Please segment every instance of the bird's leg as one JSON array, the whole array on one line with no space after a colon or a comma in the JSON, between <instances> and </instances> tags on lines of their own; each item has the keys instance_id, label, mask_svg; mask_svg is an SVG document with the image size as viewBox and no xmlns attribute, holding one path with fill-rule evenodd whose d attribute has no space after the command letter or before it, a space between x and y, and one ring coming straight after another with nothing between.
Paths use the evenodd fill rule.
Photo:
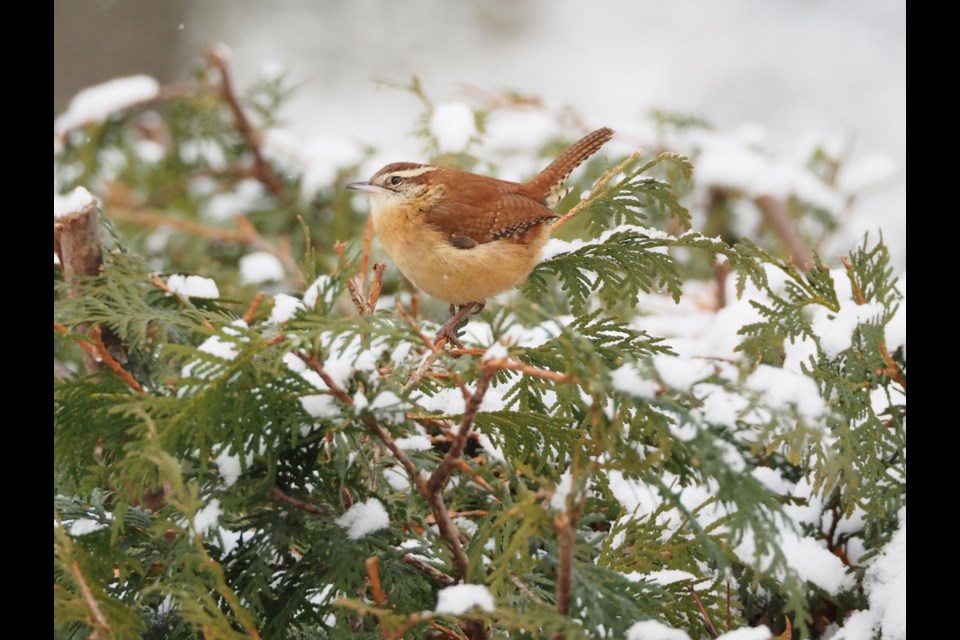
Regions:
<instances>
[{"instance_id":1,"label":"bird's leg","mask_svg":"<svg viewBox=\"0 0 960 640\"><path fill-rule=\"evenodd\" d=\"M450 343L463 350L464 346L457 336L457 328L464 320L466 316L472 313L478 313L485 305L485 301L479 302L471 302L461 306L455 312L455 305L451 304L449 308L451 316L436 334L435 341L438 341L446 337Z\"/></svg>"}]
</instances>

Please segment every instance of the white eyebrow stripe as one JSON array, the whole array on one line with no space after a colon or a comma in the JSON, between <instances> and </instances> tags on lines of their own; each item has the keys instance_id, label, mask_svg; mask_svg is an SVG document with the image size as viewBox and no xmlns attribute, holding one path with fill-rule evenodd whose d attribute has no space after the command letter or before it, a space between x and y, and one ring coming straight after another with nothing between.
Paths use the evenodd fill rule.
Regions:
<instances>
[{"instance_id":1,"label":"white eyebrow stripe","mask_svg":"<svg viewBox=\"0 0 960 640\"><path fill-rule=\"evenodd\" d=\"M406 178L413 178L438 169L434 166L423 166L415 168L397 171L393 171L388 175Z\"/></svg>"}]
</instances>

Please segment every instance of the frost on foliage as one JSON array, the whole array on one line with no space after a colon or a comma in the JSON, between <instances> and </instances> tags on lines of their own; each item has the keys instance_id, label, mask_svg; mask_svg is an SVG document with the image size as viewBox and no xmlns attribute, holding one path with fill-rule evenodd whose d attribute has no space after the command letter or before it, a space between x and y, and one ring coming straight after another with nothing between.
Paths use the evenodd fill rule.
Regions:
<instances>
[{"instance_id":1,"label":"frost on foliage","mask_svg":"<svg viewBox=\"0 0 960 640\"><path fill-rule=\"evenodd\" d=\"M242 284L258 284L266 282L284 280L285 272L283 266L277 257L267 252L255 252L242 257L239 263L240 277Z\"/></svg>"},{"instance_id":2,"label":"frost on foliage","mask_svg":"<svg viewBox=\"0 0 960 640\"><path fill-rule=\"evenodd\" d=\"M458 615L465 613L473 607L477 607L485 611L494 611L495 607L493 596L485 586L474 584L460 584L441 589L438 594L436 613Z\"/></svg>"},{"instance_id":3,"label":"frost on foliage","mask_svg":"<svg viewBox=\"0 0 960 640\"><path fill-rule=\"evenodd\" d=\"M215 299L219 298L219 290L214 280L205 277L194 275L185 275L175 274L168 277L167 284L168 288L175 293L189 297Z\"/></svg>"},{"instance_id":4,"label":"frost on foliage","mask_svg":"<svg viewBox=\"0 0 960 640\"><path fill-rule=\"evenodd\" d=\"M632 625L627 631L626 640L690 640L690 636L684 631L670 627L661 622L654 620L645 620Z\"/></svg>"},{"instance_id":5,"label":"frost on foliage","mask_svg":"<svg viewBox=\"0 0 960 640\"><path fill-rule=\"evenodd\" d=\"M54 119L54 133L61 134L83 125L101 122L107 119L111 114L157 97L160 87L156 80L146 75L137 75L118 78L81 90L71 99L66 112Z\"/></svg>"},{"instance_id":6,"label":"frost on foliage","mask_svg":"<svg viewBox=\"0 0 960 640\"><path fill-rule=\"evenodd\" d=\"M335 521L337 525L347 530L348 537L352 540L356 540L374 532L389 526L389 517L382 503L374 497L363 503L356 503Z\"/></svg>"}]
</instances>

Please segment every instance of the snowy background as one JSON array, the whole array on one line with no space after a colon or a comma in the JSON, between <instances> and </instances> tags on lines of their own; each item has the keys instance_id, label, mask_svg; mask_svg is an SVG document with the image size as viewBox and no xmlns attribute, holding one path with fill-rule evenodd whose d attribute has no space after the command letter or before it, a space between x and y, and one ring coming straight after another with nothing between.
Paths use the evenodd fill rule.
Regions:
<instances>
[{"instance_id":1,"label":"snowy background","mask_svg":"<svg viewBox=\"0 0 960 640\"><path fill-rule=\"evenodd\" d=\"M55 114L63 111L71 95L81 88L121 75L148 73L163 83L181 79L198 64L203 47L221 41L232 49L233 68L241 88L265 72L286 71L299 88L284 113L286 127L310 148L338 149L366 143L391 152L395 159L423 159L422 143L409 134L422 106L410 94L383 88L376 79L405 83L417 74L433 101L469 100L479 92L513 91L540 98L553 108L571 107L590 126L608 125L624 132L654 107L700 115L724 131L750 126L751 136L790 162L805 156L813 144L826 142L856 163L889 168L880 181L859 197L847 233L850 239L880 225L897 263L905 269L905 112L905 4L899 0L852 0L844 3L747 0L693 0L677 3L616 0L552 3L542 0L442 3L415 0L401 5L365 0L346 3L293 0L271 3L212 0L202 3L170 2L162 9L112 0L55 2Z\"/></svg>"}]
</instances>

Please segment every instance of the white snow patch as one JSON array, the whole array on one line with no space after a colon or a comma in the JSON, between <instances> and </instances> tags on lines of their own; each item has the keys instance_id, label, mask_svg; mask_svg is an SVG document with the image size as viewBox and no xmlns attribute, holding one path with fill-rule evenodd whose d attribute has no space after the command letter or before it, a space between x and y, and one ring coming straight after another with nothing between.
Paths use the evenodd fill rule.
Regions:
<instances>
[{"instance_id":1,"label":"white snow patch","mask_svg":"<svg viewBox=\"0 0 960 640\"><path fill-rule=\"evenodd\" d=\"M716 640L772 640L773 636L772 632L765 626L761 626L755 627L746 627L727 632L719 636Z\"/></svg>"},{"instance_id":2,"label":"white snow patch","mask_svg":"<svg viewBox=\"0 0 960 640\"><path fill-rule=\"evenodd\" d=\"M835 594L854 586L854 578L846 572L846 567L840 559L825 548L819 541L798 535L791 527L784 527L780 532L778 544L786 558L787 564L795 570L801 579L811 582L831 594ZM757 562L756 549L752 534L749 530L734 551L744 562L753 563ZM761 569L765 569L769 562L769 558L760 559Z\"/></svg>"},{"instance_id":3,"label":"white snow patch","mask_svg":"<svg viewBox=\"0 0 960 640\"><path fill-rule=\"evenodd\" d=\"M623 574L625 578L633 582L637 582L642 580L663 586L666 586L678 582L693 583L697 582L697 578L693 574L686 571L665 569L644 574L635 571L628 574Z\"/></svg>"},{"instance_id":4,"label":"white snow patch","mask_svg":"<svg viewBox=\"0 0 960 640\"><path fill-rule=\"evenodd\" d=\"M382 503L374 497L365 502L355 504L336 520L336 524L347 530L350 540L356 540L376 531L389 526L389 517Z\"/></svg>"},{"instance_id":5,"label":"white snow patch","mask_svg":"<svg viewBox=\"0 0 960 640\"><path fill-rule=\"evenodd\" d=\"M312 417L321 419L335 417L340 415L340 409L335 399L330 394L317 394L299 397L300 402L305 411Z\"/></svg>"},{"instance_id":6,"label":"white snow patch","mask_svg":"<svg viewBox=\"0 0 960 640\"><path fill-rule=\"evenodd\" d=\"M282 264L275 255L265 252L255 252L242 257L239 262L240 279L243 284L257 284L265 282L283 280L285 272Z\"/></svg>"},{"instance_id":7,"label":"white snow patch","mask_svg":"<svg viewBox=\"0 0 960 640\"><path fill-rule=\"evenodd\" d=\"M54 134L62 134L71 129L88 124L104 121L115 112L155 98L159 93L160 85L154 78L144 75L136 75L115 79L81 90L71 99L66 112L57 117L54 122Z\"/></svg>"},{"instance_id":8,"label":"white snow patch","mask_svg":"<svg viewBox=\"0 0 960 640\"><path fill-rule=\"evenodd\" d=\"M435 612L444 614L461 615L475 606L487 612L494 611L495 607L493 596L485 586L474 584L461 584L441 589L438 593L438 599Z\"/></svg>"},{"instance_id":9,"label":"white snow patch","mask_svg":"<svg viewBox=\"0 0 960 640\"><path fill-rule=\"evenodd\" d=\"M108 525L89 518L80 518L73 522L68 533L73 537L85 535L106 528Z\"/></svg>"},{"instance_id":10,"label":"white snow patch","mask_svg":"<svg viewBox=\"0 0 960 640\"><path fill-rule=\"evenodd\" d=\"M762 393L766 404L774 408L786 408L793 405L801 417L814 422L826 412L826 405L813 379L805 375L788 371L767 365L760 365L744 382L745 388Z\"/></svg>"},{"instance_id":11,"label":"white snow patch","mask_svg":"<svg viewBox=\"0 0 960 640\"><path fill-rule=\"evenodd\" d=\"M841 630L834 636L834 640L857 640L873 638L879 627L882 640L900 640L906 638L907 565L906 556L906 532L905 527L906 507L899 512L900 527L896 533L880 554L873 559L865 574L864 588L868 595L869 609L854 613L846 622Z\"/></svg>"},{"instance_id":12,"label":"white snow patch","mask_svg":"<svg viewBox=\"0 0 960 640\"><path fill-rule=\"evenodd\" d=\"M555 489L550 501L550 506L555 509L561 510L566 508L566 500L572 488L572 473L568 470L562 474L560 481Z\"/></svg>"},{"instance_id":13,"label":"white snow patch","mask_svg":"<svg viewBox=\"0 0 960 640\"><path fill-rule=\"evenodd\" d=\"M274 304L267 322L278 324L289 321L295 315L297 311L305 308L303 302L292 296L283 293L274 295Z\"/></svg>"},{"instance_id":14,"label":"white snow patch","mask_svg":"<svg viewBox=\"0 0 960 640\"><path fill-rule=\"evenodd\" d=\"M659 388L655 381L644 377L636 364L628 363L611 372L611 381L615 389L622 392L635 397L651 400L655 398Z\"/></svg>"},{"instance_id":15,"label":"white snow patch","mask_svg":"<svg viewBox=\"0 0 960 640\"><path fill-rule=\"evenodd\" d=\"M437 140L438 148L441 153L454 153L463 151L477 134L475 113L467 104L457 102L438 103L434 109L429 124L430 133Z\"/></svg>"},{"instance_id":16,"label":"white snow patch","mask_svg":"<svg viewBox=\"0 0 960 640\"><path fill-rule=\"evenodd\" d=\"M72 190L69 194L62 196L54 193L54 218L59 218L75 212L78 212L92 203L97 205L97 199L84 187L80 186Z\"/></svg>"},{"instance_id":17,"label":"white snow patch","mask_svg":"<svg viewBox=\"0 0 960 640\"><path fill-rule=\"evenodd\" d=\"M693 385L712 375L715 367L705 360L692 360L661 354L653 357L653 364L662 381L670 387L682 391L689 392Z\"/></svg>"},{"instance_id":18,"label":"white snow patch","mask_svg":"<svg viewBox=\"0 0 960 640\"><path fill-rule=\"evenodd\" d=\"M215 457L215 462L226 487L230 487L234 485L241 475L242 467L239 455L228 453L225 448ZM252 461L252 454L248 457Z\"/></svg>"},{"instance_id":19,"label":"white snow patch","mask_svg":"<svg viewBox=\"0 0 960 640\"><path fill-rule=\"evenodd\" d=\"M690 640L689 635L684 631L673 628L661 622L654 620L645 620L633 624L627 631L626 640Z\"/></svg>"},{"instance_id":20,"label":"white snow patch","mask_svg":"<svg viewBox=\"0 0 960 640\"><path fill-rule=\"evenodd\" d=\"M201 535L205 534L217 524L222 511L218 499L214 498L208 504L198 511L194 517L193 524L194 530Z\"/></svg>"},{"instance_id":21,"label":"white snow patch","mask_svg":"<svg viewBox=\"0 0 960 640\"><path fill-rule=\"evenodd\" d=\"M882 304L875 302L860 305L850 301L843 301L839 312L835 313L829 309L819 306L814 310L811 322L811 328L814 334L819 337L821 346L826 354L832 358L850 347L853 333L857 326L872 321L878 321L885 311Z\"/></svg>"},{"instance_id":22,"label":"white snow patch","mask_svg":"<svg viewBox=\"0 0 960 640\"><path fill-rule=\"evenodd\" d=\"M404 451L423 451L430 450L433 446L429 437L422 435L415 435L399 438L395 441L397 446Z\"/></svg>"},{"instance_id":23,"label":"white snow patch","mask_svg":"<svg viewBox=\"0 0 960 640\"><path fill-rule=\"evenodd\" d=\"M219 291L216 282L210 278L194 275L187 275L176 274L169 276L167 281L167 285L173 292L187 297L216 299L219 298Z\"/></svg>"}]
</instances>

